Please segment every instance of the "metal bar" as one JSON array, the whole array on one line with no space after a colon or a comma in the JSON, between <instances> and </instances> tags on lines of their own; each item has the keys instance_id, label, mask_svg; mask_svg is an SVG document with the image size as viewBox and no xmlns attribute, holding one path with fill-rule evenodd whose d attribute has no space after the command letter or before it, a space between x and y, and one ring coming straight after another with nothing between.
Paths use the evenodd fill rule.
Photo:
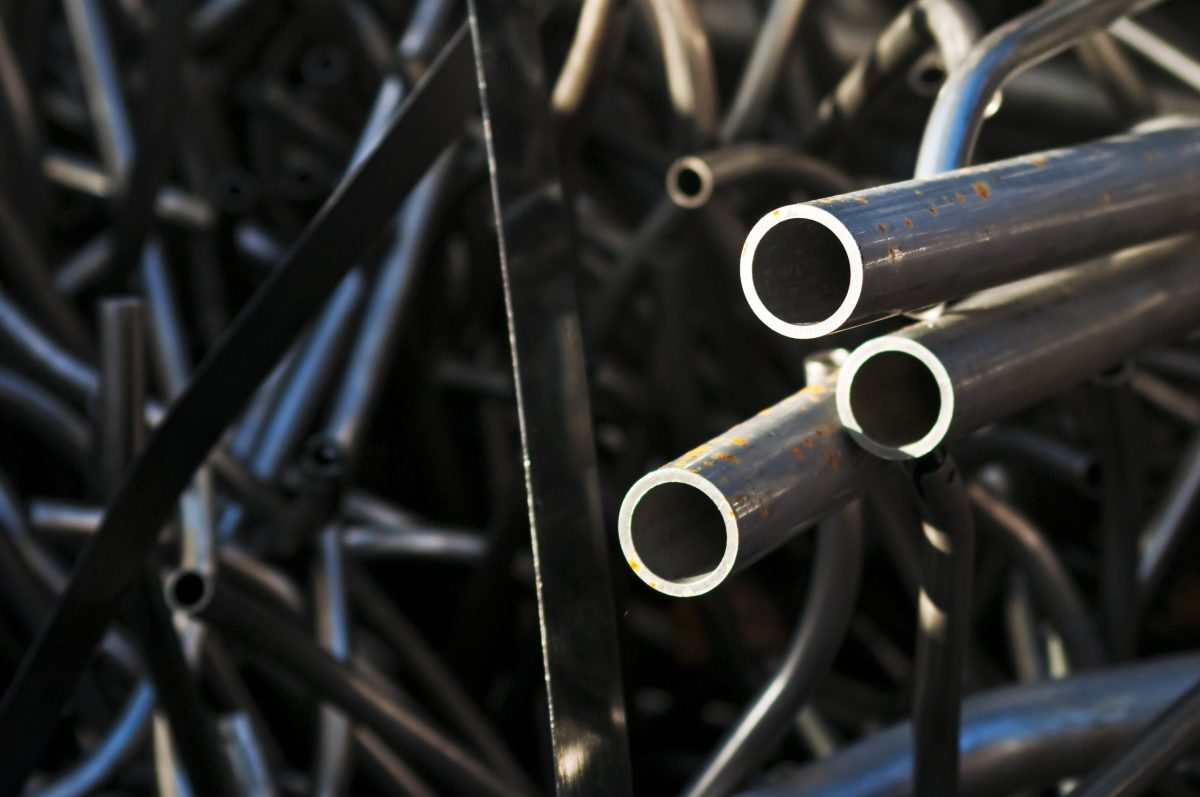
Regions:
<instances>
[{"instance_id":1,"label":"metal bar","mask_svg":"<svg viewBox=\"0 0 1200 797\"><path fill-rule=\"evenodd\" d=\"M1153 716L1185 692L1195 680L1200 661L1197 655L1183 655L1053 680L1002 688L969 697L964 701L961 738L961 791L974 797L1000 797L1020 790L1051 786L1060 779L1086 772L1097 760L1131 739ZM912 794L912 727L907 722L879 733L783 779L781 783L749 791L741 797L798 797L811 794L828 797L901 797Z\"/></svg>"},{"instance_id":2,"label":"metal bar","mask_svg":"<svg viewBox=\"0 0 1200 797\"><path fill-rule=\"evenodd\" d=\"M339 527L331 526L322 531L317 544L318 560L313 573L316 636L321 647L335 660L345 663L350 655L350 619ZM348 717L334 706L325 703L320 706L317 758L314 768L312 794L316 797L335 797L343 792L351 773L350 749L351 741L351 725Z\"/></svg>"},{"instance_id":3,"label":"metal bar","mask_svg":"<svg viewBox=\"0 0 1200 797\"><path fill-rule=\"evenodd\" d=\"M803 610L786 653L773 675L758 690L683 792L686 797L728 794L767 758L812 696L829 670L849 628L856 604L863 561L863 537L861 507L852 503L822 523L817 532L815 559Z\"/></svg>"},{"instance_id":4,"label":"metal bar","mask_svg":"<svg viewBox=\"0 0 1200 797\"><path fill-rule=\"evenodd\" d=\"M556 786L560 795L628 795L632 789L616 623L605 544L576 285L572 221L559 176L542 56L532 5L528 0L469 0L469 17L473 36L506 303L532 538Z\"/></svg>"},{"instance_id":5,"label":"metal bar","mask_svg":"<svg viewBox=\"0 0 1200 797\"><path fill-rule=\"evenodd\" d=\"M841 371L837 389L838 414L844 426L861 446L882 458L902 459L924 455L940 444L1060 392L1151 345L1192 329L1200 303L1200 279L1196 279L1197 240L1186 236L1126 250L1112 257L983 292L957 305L953 312L934 322L920 323L864 343L851 354Z\"/></svg>"},{"instance_id":6,"label":"metal bar","mask_svg":"<svg viewBox=\"0 0 1200 797\"><path fill-rule=\"evenodd\" d=\"M763 217L750 231L741 258L742 287L753 311L770 329L792 338L812 338L883 317L905 313L1117 249L1190 229L1200 215L1200 127L1182 120L1177 124L1165 121L1142 132L964 169L930 178L902 182L779 209Z\"/></svg>"},{"instance_id":7,"label":"metal bar","mask_svg":"<svg viewBox=\"0 0 1200 797\"><path fill-rule=\"evenodd\" d=\"M712 591L734 572L749 565L837 509L873 483L883 470L878 459L866 454L840 429L831 382L806 388L638 480L626 493L618 518L619 539L624 556L636 575L652 588L674 597L690 597Z\"/></svg>"},{"instance_id":8,"label":"metal bar","mask_svg":"<svg viewBox=\"0 0 1200 797\"><path fill-rule=\"evenodd\" d=\"M970 163L988 104L1008 79L1066 49L1089 34L1103 29L1120 17L1148 7L1160 0L1060 0L1039 6L995 29L976 44L965 61L950 72L929 115L917 157L916 176L924 177L952 170Z\"/></svg>"},{"instance_id":9,"label":"metal bar","mask_svg":"<svg viewBox=\"0 0 1200 797\"><path fill-rule=\"evenodd\" d=\"M463 30L396 117L371 156L343 182L239 316L163 420L76 566L73 576L0 703L0 792L17 793L55 729L60 711L115 610L121 596L140 574L146 556L192 473L325 296L370 241L370 232L380 230L447 138L456 134L473 105L470 49ZM360 235L344 235L351 225Z\"/></svg>"}]
</instances>

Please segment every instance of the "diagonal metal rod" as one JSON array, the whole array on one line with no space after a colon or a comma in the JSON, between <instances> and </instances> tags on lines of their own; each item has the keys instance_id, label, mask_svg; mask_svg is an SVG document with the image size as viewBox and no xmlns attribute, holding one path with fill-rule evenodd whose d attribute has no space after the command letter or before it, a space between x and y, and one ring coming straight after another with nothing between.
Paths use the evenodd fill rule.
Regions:
<instances>
[{"instance_id":1,"label":"diagonal metal rod","mask_svg":"<svg viewBox=\"0 0 1200 797\"><path fill-rule=\"evenodd\" d=\"M461 29L397 116L373 153L338 187L263 287L256 293L168 413L110 505L102 525L84 551L52 615L26 655L0 706L0 793L17 794L54 732L62 709L124 593L142 572L146 557L194 471L327 294L393 214L421 174L475 107L469 44ZM345 235L353 226L360 234Z\"/></svg>"},{"instance_id":2,"label":"diagonal metal rod","mask_svg":"<svg viewBox=\"0 0 1200 797\"><path fill-rule=\"evenodd\" d=\"M605 542L578 303L572 223L559 175L541 51L531 3L506 0L470 0L469 13L475 49L512 353L531 529L557 794L618 796L632 791L616 624Z\"/></svg>"}]
</instances>

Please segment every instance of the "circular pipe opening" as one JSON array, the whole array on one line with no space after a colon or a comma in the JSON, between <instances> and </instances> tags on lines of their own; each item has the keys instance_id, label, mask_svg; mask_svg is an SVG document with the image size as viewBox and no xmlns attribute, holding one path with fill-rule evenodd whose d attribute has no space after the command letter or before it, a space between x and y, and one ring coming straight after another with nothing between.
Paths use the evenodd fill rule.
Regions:
<instances>
[{"instance_id":1,"label":"circular pipe opening","mask_svg":"<svg viewBox=\"0 0 1200 797\"><path fill-rule=\"evenodd\" d=\"M908 75L908 84L913 93L921 97L935 97L946 79L946 73L938 58L931 53L916 62L910 69Z\"/></svg>"},{"instance_id":2,"label":"circular pipe opening","mask_svg":"<svg viewBox=\"0 0 1200 797\"><path fill-rule=\"evenodd\" d=\"M672 163L667 173L666 182L667 191L671 199L677 206L688 209L700 208L710 200L714 189L712 171L702 159L691 156L687 156Z\"/></svg>"},{"instance_id":3,"label":"circular pipe opening","mask_svg":"<svg viewBox=\"0 0 1200 797\"><path fill-rule=\"evenodd\" d=\"M658 591L678 597L688 597L705 593L721 583L731 571L737 555L738 540L734 511L715 486L701 477L688 471L669 469L650 473L631 488L622 506L619 521L620 542L631 568L647 584Z\"/></svg>"},{"instance_id":4,"label":"circular pipe opening","mask_svg":"<svg viewBox=\"0 0 1200 797\"><path fill-rule=\"evenodd\" d=\"M197 612L205 606L210 598L211 588L210 579L203 574L195 570L181 570L172 574L168 581L166 593L168 605L174 610L192 613Z\"/></svg>"},{"instance_id":5,"label":"circular pipe opening","mask_svg":"<svg viewBox=\"0 0 1200 797\"><path fill-rule=\"evenodd\" d=\"M888 459L898 459L921 456L931 451L945 439L953 416L954 398L951 380L945 368L935 355L919 343L906 338L884 338L871 340L852 353L840 375L837 388L838 411L843 424L859 443L870 452Z\"/></svg>"},{"instance_id":6,"label":"circular pipe opening","mask_svg":"<svg viewBox=\"0 0 1200 797\"><path fill-rule=\"evenodd\" d=\"M858 301L862 286L862 260L855 241L845 226L827 211L808 205L796 205L777 210L763 219L751 230L742 254L741 272L743 289L755 314L775 331L793 338L814 338L836 331L849 319Z\"/></svg>"}]
</instances>

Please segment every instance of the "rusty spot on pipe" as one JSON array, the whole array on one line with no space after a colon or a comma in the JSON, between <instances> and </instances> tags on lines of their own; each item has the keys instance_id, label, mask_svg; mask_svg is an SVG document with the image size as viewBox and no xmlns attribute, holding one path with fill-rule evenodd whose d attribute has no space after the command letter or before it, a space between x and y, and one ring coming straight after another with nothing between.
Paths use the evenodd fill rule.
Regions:
<instances>
[{"instance_id":1,"label":"rusty spot on pipe","mask_svg":"<svg viewBox=\"0 0 1200 797\"><path fill-rule=\"evenodd\" d=\"M1045 167L1047 162L1045 158L1041 156L1034 156L1029 159L1030 163L1037 168L1041 168Z\"/></svg>"},{"instance_id":2,"label":"rusty spot on pipe","mask_svg":"<svg viewBox=\"0 0 1200 797\"><path fill-rule=\"evenodd\" d=\"M989 196L989 187L985 181L977 181L973 186L975 192L982 200L987 200Z\"/></svg>"},{"instance_id":3,"label":"rusty spot on pipe","mask_svg":"<svg viewBox=\"0 0 1200 797\"><path fill-rule=\"evenodd\" d=\"M741 446L747 444L747 439L740 437L731 438L731 442L735 445Z\"/></svg>"},{"instance_id":4,"label":"rusty spot on pipe","mask_svg":"<svg viewBox=\"0 0 1200 797\"><path fill-rule=\"evenodd\" d=\"M831 470L836 470L838 466L838 460L833 450L830 449L825 452L825 459Z\"/></svg>"},{"instance_id":5,"label":"rusty spot on pipe","mask_svg":"<svg viewBox=\"0 0 1200 797\"><path fill-rule=\"evenodd\" d=\"M908 229L913 229L914 224L911 218L907 217L903 220L905 225Z\"/></svg>"},{"instance_id":6,"label":"rusty spot on pipe","mask_svg":"<svg viewBox=\"0 0 1200 797\"><path fill-rule=\"evenodd\" d=\"M961 204L965 202L965 196L961 193L956 192L955 197L956 201Z\"/></svg>"},{"instance_id":7,"label":"rusty spot on pipe","mask_svg":"<svg viewBox=\"0 0 1200 797\"><path fill-rule=\"evenodd\" d=\"M791 450L796 460L800 461L804 461L805 455L803 449L799 447L793 447Z\"/></svg>"},{"instance_id":8,"label":"rusty spot on pipe","mask_svg":"<svg viewBox=\"0 0 1200 797\"><path fill-rule=\"evenodd\" d=\"M937 207L932 205L929 207L929 211L931 215L936 217L938 214Z\"/></svg>"},{"instance_id":9,"label":"rusty spot on pipe","mask_svg":"<svg viewBox=\"0 0 1200 797\"><path fill-rule=\"evenodd\" d=\"M811 437L805 437L802 442L804 446L809 447L813 447L813 441Z\"/></svg>"},{"instance_id":10,"label":"rusty spot on pipe","mask_svg":"<svg viewBox=\"0 0 1200 797\"><path fill-rule=\"evenodd\" d=\"M882 233L886 233L887 229L885 224L881 222L877 226L880 232Z\"/></svg>"},{"instance_id":11,"label":"rusty spot on pipe","mask_svg":"<svg viewBox=\"0 0 1200 797\"><path fill-rule=\"evenodd\" d=\"M1106 191L1107 192L1103 192L1102 197L1101 206L1106 208L1112 204L1112 198L1110 193Z\"/></svg>"},{"instance_id":12,"label":"rusty spot on pipe","mask_svg":"<svg viewBox=\"0 0 1200 797\"><path fill-rule=\"evenodd\" d=\"M713 459L725 461L733 463L737 463L738 461L737 457L731 454L725 453L718 453L713 455Z\"/></svg>"},{"instance_id":13,"label":"rusty spot on pipe","mask_svg":"<svg viewBox=\"0 0 1200 797\"><path fill-rule=\"evenodd\" d=\"M864 205L868 204L868 200L864 198L860 197L855 197L856 204Z\"/></svg>"}]
</instances>

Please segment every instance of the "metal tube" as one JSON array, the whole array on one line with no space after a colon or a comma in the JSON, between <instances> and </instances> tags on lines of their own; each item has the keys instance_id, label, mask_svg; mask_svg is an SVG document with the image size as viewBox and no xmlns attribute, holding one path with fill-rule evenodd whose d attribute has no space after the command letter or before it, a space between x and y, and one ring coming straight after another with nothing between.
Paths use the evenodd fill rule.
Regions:
<instances>
[{"instance_id":1,"label":"metal tube","mask_svg":"<svg viewBox=\"0 0 1200 797\"><path fill-rule=\"evenodd\" d=\"M1095 669L1104 663L1104 649L1081 593L1062 564L1045 536L1029 519L977 482L967 487L970 500L1000 533L998 539L1020 565L1029 578L1029 583L1043 610L1052 620L1063 640L1073 670Z\"/></svg>"},{"instance_id":2,"label":"metal tube","mask_svg":"<svg viewBox=\"0 0 1200 797\"><path fill-rule=\"evenodd\" d=\"M415 559L452 562L477 563L482 560L486 552L487 540L481 533L474 531L438 528L432 525L395 527L391 526L370 526L352 525L345 528L342 533L342 543L349 554L359 559Z\"/></svg>"},{"instance_id":3,"label":"metal tube","mask_svg":"<svg viewBox=\"0 0 1200 797\"><path fill-rule=\"evenodd\" d=\"M1200 126L1181 120L1165 120L1138 133L965 169L927 179L907 181L778 209L762 218L750 231L741 258L741 284L754 313L774 331L792 338L812 338L879 318L904 313L1086 258L1191 228L1200 212Z\"/></svg>"},{"instance_id":4,"label":"metal tube","mask_svg":"<svg viewBox=\"0 0 1200 797\"><path fill-rule=\"evenodd\" d=\"M1194 433L1183 452L1170 481L1140 535L1141 554L1137 569L1140 592L1140 604L1144 608L1149 604L1176 558L1176 554L1194 528L1193 521L1200 503L1200 433Z\"/></svg>"},{"instance_id":5,"label":"metal tube","mask_svg":"<svg viewBox=\"0 0 1200 797\"><path fill-rule=\"evenodd\" d=\"M717 135L718 107L715 71L708 38L694 0L647 0L646 5L661 48L669 95L673 110L684 135L692 145L702 145L711 141Z\"/></svg>"},{"instance_id":6,"label":"metal tube","mask_svg":"<svg viewBox=\"0 0 1200 797\"><path fill-rule=\"evenodd\" d=\"M840 507L868 486L882 470L882 463L864 452L842 431L831 382L806 388L638 480L625 495L618 518L619 539L624 556L635 573L652 588L674 597L692 597L714 589L736 570L745 567Z\"/></svg>"},{"instance_id":7,"label":"metal tube","mask_svg":"<svg viewBox=\"0 0 1200 797\"><path fill-rule=\"evenodd\" d=\"M887 460L922 456L940 444L1051 396L1153 344L1187 331L1196 324L1200 300L1200 279L1196 279L1196 263L1200 253L1195 237L1183 237L1130 249L1104 259L987 291L958 304L948 315L867 342L853 351L841 371L837 388L838 413L843 425L863 448Z\"/></svg>"},{"instance_id":8,"label":"metal tube","mask_svg":"<svg viewBox=\"0 0 1200 797\"><path fill-rule=\"evenodd\" d=\"M339 527L332 526L321 532L318 542L318 561L313 573L316 635L320 645L337 661L345 663L350 655L350 623ZM317 758L314 768L312 794L316 797L335 797L343 791L350 775L351 724L345 713L327 702L320 705Z\"/></svg>"},{"instance_id":9,"label":"metal tube","mask_svg":"<svg viewBox=\"0 0 1200 797\"><path fill-rule=\"evenodd\" d=\"M947 73L955 71L966 60L979 34L979 23L973 10L964 3L953 0L917 0L904 8L883 31L869 51L857 60L828 95L819 104L815 120L803 138L811 143L822 140L838 129L854 122L860 117L868 101L889 78L907 71L928 47L931 41L936 44L941 67Z\"/></svg>"},{"instance_id":10,"label":"metal tube","mask_svg":"<svg viewBox=\"0 0 1200 797\"><path fill-rule=\"evenodd\" d=\"M1120 42L1164 71L1195 90L1200 92L1200 62L1154 32L1132 20L1119 19L1109 27L1109 32Z\"/></svg>"},{"instance_id":11,"label":"metal tube","mask_svg":"<svg viewBox=\"0 0 1200 797\"><path fill-rule=\"evenodd\" d=\"M1049 786L1059 779L1086 772L1097 760L1133 737L1142 726L1191 686L1200 667L1200 657L1194 654L1155 660L1066 678L1004 688L970 697L964 701L961 741L961 791L974 797L999 797L1022 789ZM782 782L746 793L741 797L799 797L804 794L825 797L899 797L912 794L912 726L906 723L876 734L802 770Z\"/></svg>"},{"instance_id":12,"label":"metal tube","mask_svg":"<svg viewBox=\"0 0 1200 797\"><path fill-rule=\"evenodd\" d=\"M1157 0L1062 0L1042 5L998 27L977 43L963 63L949 73L928 118L917 158L916 177L927 177L969 164L989 104L995 94L1009 78L1067 48L1089 34L1101 30L1118 18L1153 5Z\"/></svg>"},{"instance_id":13,"label":"metal tube","mask_svg":"<svg viewBox=\"0 0 1200 797\"><path fill-rule=\"evenodd\" d=\"M221 718L218 722L218 730L223 742L238 794L244 797L273 797L277 792L268 766L256 738L253 723L247 714L239 711Z\"/></svg>"},{"instance_id":14,"label":"metal tube","mask_svg":"<svg viewBox=\"0 0 1200 797\"><path fill-rule=\"evenodd\" d=\"M123 185L134 158L134 145L131 125L121 90L119 73L105 26L102 10L97 0L64 0L63 4L76 56L79 60L90 113L99 150L108 177L117 185Z\"/></svg>"},{"instance_id":15,"label":"metal tube","mask_svg":"<svg viewBox=\"0 0 1200 797\"><path fill-rule=\"evenodd\" d=\"M786 147L759 143L744 143L682 157L672 163L666 174L666 188L671 200L680 208L695 209L704 206L716 192L741 183L764 178L791 182L814 196L824 196L852 191L856 185L851 179L826 162Z\"/></svg>"},{"instance_id":16,"label":"metal tube","mask_svg":"<svg viewBox=\"0 0 1200 797\"><path fill-rule=\"evenodd\" d=\"M857 600L863 553L861 506L852 504L822 523L817 533L817 550L803 611L785 655L772 677L762 685L683 792L686 797L726 794L766 759L810 698L831 666L849 628Z\"/></svg>"}]
</instances>

